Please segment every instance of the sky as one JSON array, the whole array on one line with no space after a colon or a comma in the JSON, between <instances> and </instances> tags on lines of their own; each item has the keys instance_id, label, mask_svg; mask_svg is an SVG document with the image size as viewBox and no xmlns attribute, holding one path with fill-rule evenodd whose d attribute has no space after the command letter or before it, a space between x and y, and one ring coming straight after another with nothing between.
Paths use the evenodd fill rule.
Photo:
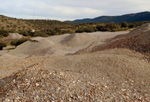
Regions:
<instances>
[{"instance_id":1,"label":"sky","mask_svg":"<svg viewBox=\"0 0 150 102\"><path fill-rule=\"evenodd\" d=\"M150 0L0 0L0 5L1 3L0 9L0 13L1 15L5 15L11 17L27 19L48 19L65 21L66 20L71 20L87 18L92 18L100 16L107 15L111 16L120 15L124 14L141 12L146 11L150 11Z\"/></svg>"}]
</instances>

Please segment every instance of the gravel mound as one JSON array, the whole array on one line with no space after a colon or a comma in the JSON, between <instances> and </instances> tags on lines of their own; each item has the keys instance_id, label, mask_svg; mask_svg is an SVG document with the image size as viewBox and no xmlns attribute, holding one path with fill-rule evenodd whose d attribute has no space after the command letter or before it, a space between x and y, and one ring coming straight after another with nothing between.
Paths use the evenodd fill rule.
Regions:
<instances>
[{"instance_id":1,"label":"gravel mound","mask_svg":"<svg viewBox=\"0 0 150 102\"><path fill-rule=\"evenodd\" d=\"M50 54L54 52L56 48L55 44L51 41L46 38L40 37L35 37L37 38L32 38L32 39L20 45L14 50L11 52L9 53L13 55L17 54L21 54L34 55L41 55Z\"/></svg>"},{"instance_id":2,"label":"gravel mound","mask_svg":"<svg viewBox=\"0 0 150 102\"><path fill-rule=\"evenodd\" d=\"M69 46L79 46L87 44L92 42L96 40L96 36L88 35L90 34L86 34L82 33L84 34L73 34L66 37L61 41L61 43Z\"/></svg>"},{"instance_id":3,"label":"gravel mound","mask_svg":"<svg viewBox=\"0 0 150 102\"><path fill-rule=\"evenodd\" d=\"M92 49L92 51L95 51L113 48L127 48L138 52L145 53L150 53L150 30L146 31L144 31L144 33L137 34L131 37L120 39L110 43L103 46L99 46Z\"/></svg>"},{"instance_id":4,"label":"gravel mound","mask_svg":"<svg viewBox=\"0 0 150 102\"><path fill-rule=\"evenodd\" d=\"M123 35L119 35L113 38L113 40L119 39L122 38L127 38L138 35L142 34L150 30L150 23L145 23L147 24L143 24L143 25L138 27L134 29L130 32L127 34Z\"/></svg>"},{"instance_id":5,"label":"gravel mound","mask_svg":"<svg viewBox=\"0 0 150 102\"><path fill-rule=\"evenodd\" d=\"M140 102L140 101L144 102L148 102L150 99L150 74L149 76L150 71L150 67L149 63L142 59L142 54L138 53L133 53L132 51L124 49L114 49L95 53L91 54L87 54L71 56L65 56L60 58L60 56L52 56L46 57L42 60L47 60L45 63L46 69L40 65L45 62L40 62L34 66L32 66L29 68L20 70L20 71L11 75L0 80L0 101L42 101L61 101L65 102L70 101L79 102L83 101L84 102L93 102L108 101L106 102L119 101Z\"/></svg>"},{"instance_id":6,"label":"gravel mound","mask_svg":"<svg viewBox=\"0 0 150 102\"><path fill-rule=\"evenodd\" d=\"M129 34L136 35L144 33L150 30L150 23L145 23L147 24L143 24L143 25L138 27L129 33Z\"/></svg>"},{"instance_id":7,"label":"gravel mound","mask_svg":"<svg viewBox=\"0 0 150 102\"><path fill-rule=\"evenodd\" d=\"M55 55L65 55L72 54L84 48L86 48L92 44L97 42L104 43L105 43L107 39L114 37L114 36L127 33L127 32L96 32L94 33L73 34L67 34L54 36L46 38L40 37L32 38L31 40L24 43L20 45L14 50L9 53L10 54L18 56L29 56L33 55L38 56Z\"/></svg>"},{"instance_id":8,"label":"gravel mound","mask_svg":"<svg viewBox=\"0 0 150 102\"><path fill-rule=\"evenodd\" d=\"M140 27L137 28L129 33L124 35L120 35L115 37L114 38L109 40L107 43L94 45L96 44L91 45L84 49L77 51L75 54L83 53L88 52L92 52L104 50L108 49L119 48L125 48L139 52L144 53L150 53L150 24L148 23L149 24L145 24Z\"/></svg>"},{"instance_id":9,"label":"gravel mound","mask_svg":"<svg viewBox=\"0 0 150 102\"><path fill-rule=\"evenodd\" d=\"M37 56L31 57L21 57L23 56L19 57L8 54L3 54L5 55L0 56L0 66L1 64L0 69L0 79L3 78L7 77L12 75L12 73L17 72L20 70L27 68L30 68L32 66L38 64L36 63L40 64L39 63L44 61L45 59L45 57L35 57ZM42 62L40 65L43 67L43 66Z\"/></svg>"}]
</instances>

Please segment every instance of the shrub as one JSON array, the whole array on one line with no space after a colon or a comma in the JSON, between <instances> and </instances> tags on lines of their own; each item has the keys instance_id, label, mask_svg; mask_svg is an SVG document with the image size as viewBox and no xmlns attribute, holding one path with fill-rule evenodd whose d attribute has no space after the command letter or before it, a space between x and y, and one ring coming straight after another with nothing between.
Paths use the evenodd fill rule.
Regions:
<instances>
[{"instance_id":1,"label":"shrub","mask_svg":"<svg viewBox=\"0 0 150 102\"><path fill-rule=\"evenodd\" d=\"M62 30L61 33L62 34L70 33L69 34L75 33L72 31L74 30L69 29L64 29L66 30Z\"/></svg>"},{"instance_id":2,"label":"shrub","mask_svg":"<svg viewBox=\"0 0 150 102\"><path fill-rule=\"evenodd\" d=\"M84 32L83 28L79 28L74 32L79 33L80 33Z\"/></svg>"},{"instance_id":3,"label":"shrub","mask_svg":"<svg viewBox=\"0 0 150 102\"><path fill-rule=\"evenodd\" d=\"M50 31L46 33L49 35L56 35L58 33L54 30L50 30Z\"/></svg>"},{"instance_id":4,"label":"shrub","mask_svg":"<svg viewBox=\"0 0 150 102\"><path fill-rule=\"evenodd\" d=\"M91 27L87 27L85 28L79 28L74 32L79 33L86 32L90 33L88 32L93 32L98 31L97 28Z\"/></svg>"},{"instance_id":5,"label":"shrub","mask_svg":"<svg viewBox=\"0 0 150 102\"><path fill-rule=\"evenodd\" d=\"M108 31L108 27L107 29L104 25L100 25L96 26L97 30L100 31Z\"/></svg>"},{"instance_id":6,"label":"shrub","mask_svg":"<svg viewBox=\"0 0 150 102\"><path fill-rule=\"evenodd\" d=\"M112 32L119 30L120 28L121 27L113 22L110 23L106 24L106 27L107 31L114 31Z\"/></svg>"},{"instance_id":7,"label":"shrub","mask_svg":"<svg viewBox=\"0 0 150 102\"><path fill-rule=\"evenodd\" d=\"M19 31L19 35L20 34L24 36L29 36L29 35L28 31Z\"/></svg>"},{"instance_id":8,"label":"shrub","mask_svg":"<svg viewBox=\"0 0 150 102\"><path fill-rule=\"evenodd\" d=\"M1 42L0 42L0 50L4 49L2 48L7 46L5 43Z\"/></svg>"},{"instance_id":9,"label":"shrub","mask_svg":"<svg viewBox=\"0 0 150 102\"><path fill-rule=\"evenodd\" d=\"M129 27L130 28L134 28L136 26L134 24L130 24Z\"/></svg>"},{"instance_id":10,"label":"shrub","mask_svg":"<svg viewBox=\"0 0 150 102\"><path fill-rule=\"evenodd\" d=\"M116 24L113 22L109 23L108 23L104 25L99 25L95 27L99 30L97 31L116 31L120 29L120 26Z\"/></svg>"},{"instance_id":11,"label":"shrub","mask_svg":"<svg viewBox=\"0 0 150 102\"><path fill-rule=\"evenodd\" d=\"M17 46L23 43L29 39L27 38L21 38L23 39L15 40L11 41L11 45L16 46Z\"/></svg>"},{"instance_id":12,"label":"shrub","mask_svg":"<svg viewBox=\"0 0 150 102\"><path fill-rule=\"evenodd\" d=\"M124 22L121 23L121 27L126 28L124 27L128 27L128 23L124 21Z\"/></svg>"},{"instance_id":13,"label":"shrub","mask_svg":"<svg viewBox=\"0 0 150 102\"><path fill-rule=\"evenodd\" d=\"M97 28L87 27L89 28L85 28L84 31L87 32L93 32L97 31Z\"/></svg>"},{"instance_id":14,"label":"shrub","mask_svg":"<svg viewBox=\"0 0 150 102\"><path fill-rule=\"evenodd\" d=\"M7 36L9 35L8 31L4 30L0 30L0 36L8 37Z\"/></svg>"},{"instance_id":15,"label":"shrub","mask_svg":"<svg viewBox=\"0 0 150 102\"><path fill-rule=\"evenodd\" d=\"M43 37L47 37L49 36L45 33L47 32L34 32L34 35L31 36L36 37L40 36Z\"/></svg>"},{"instance_id":16,"label":"shrub","mask_svg":"<svg viewBox=\"0 0 150 102\"><path fill-rule=\"evenodd\" d=\"M61 31L61 29L59 28L55 28L54 31L57 31L55 32L60 33Z\"/></svg>"},{"instance_id":17,"label":"shrub","mask_svg":"<svg viewBox=\"0 0 150 102\"><path fill-rule=\"evenodd\" d=\"M34 36L35 32L29 31L28 32L29 36Z\"/></svg>"}]
</instances>

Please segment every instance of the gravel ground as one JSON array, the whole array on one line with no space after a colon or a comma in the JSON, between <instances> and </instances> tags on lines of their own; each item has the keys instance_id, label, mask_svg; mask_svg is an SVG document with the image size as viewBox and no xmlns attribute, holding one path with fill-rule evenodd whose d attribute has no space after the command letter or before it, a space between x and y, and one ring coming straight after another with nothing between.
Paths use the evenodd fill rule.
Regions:
<instances>
[{"instance_id":1,"label":"gravel ground","mask_svg":"<svg viewBox=\"0 0 150 102\"><path fill-rule=\"evenodd\" d=\"M37 69L36 65L35 68L19 71L21 72L16 73L10 77L3 79L0 80L1 85L4 84L4 86L1 86L0 97L0 101L5 102L149 102L150 98L150 94L142 94L134 83L135 83L135 81L131 79L125 80L118 83L113 82L109 80L106 81L104 76L101 80L90 77L86 74L83 75L79 73L69 72L65 72L53 70L49 71L41 69ZM142 82L143 86L146 84ZM115 86L116 83L119 86Z\"/></svg>"},{"instance_id":2,"label":"gravel ground","mask_svg":"<svg viewBox=\"0 0 150 102\"><path fill-rule=\"evenodd\" d=\"M3 102L150 102L150 91L147 87L150 85L149 81L149 75L147 74L149 70L145 71L149 65L147 61L142 59L142 54L138 53L133 53L132 51L124 49L116 49L94 53L88 54L79 55L61 56L45 56L41 57L37 56L33 57L25 58L5 56L1 56L8 61L7 57L12 59L9 59L9 65L4 65L12 69L8 75L0 79L0 101ZM125 67L125 63L132 68L128 74L128 67ZM145 65L144 69L137 71L136 70L141 67ZM19 64L18 66L13 62L18 62ZM103 63L101 67L97 64ZM134 61L137 63L131 66ZM20 68L22 64L25 68ZM146 77L144 76L144 72L148 76ZM117 65L115 62L120 60ZM114 55L117 58L113 59ZM115 68L116 66L116 70L112 69ZM3 62L1 59L1 63ZM108 68L112 66L112 68ZM95 65L98 67L93 66ZM83 70L81 69L86 68ZM49 63L49 65L46 64Z\"/></svg>"}]
</instances>

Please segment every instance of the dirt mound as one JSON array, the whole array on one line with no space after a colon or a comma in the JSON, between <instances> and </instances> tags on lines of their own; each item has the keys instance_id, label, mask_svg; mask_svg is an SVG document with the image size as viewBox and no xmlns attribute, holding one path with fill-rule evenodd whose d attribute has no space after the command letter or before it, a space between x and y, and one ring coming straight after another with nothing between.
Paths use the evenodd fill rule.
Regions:
<instances>
[{"instance_id":1,"label":"dirt mound","mask_svg":"<svg viewBox=\"0 0 150 102\"><path fill-rule=\"evenodd\" d=\"M14 50L10 52L10 54L18 56L27 56L34 55L38 56L55 55L65 55L72 54L78 51L79 50L86 48L92 44L95 43L102 44L107 42L107 40L117 35L124 34L128 33L125 31L122 32L96 32L92 33L74 34L68 34L53 36L46 38L40 37L32 38L31 40L24 43L19 46Z\"/></svg>"},{"instance_id":2,"label":"dirt mound","mask_svg":"<svg viewBox=\"0 0 150 102\"><path fill-rule=\"evenodd\" d=\"M145 44L150 43L150 30L138 36L139 37L135 40L139 41L139 43Z\"/></svg>"},{"instance_id":3,"label":"dirt mound","mask_svg":"<svg viewBox=\"0 0 150 102\"><path fill-rule=\"evenodd\" d=\"M0 69L0 79L8 76L12 75L12 73L17 72L20 70L27 68L29 68L36 64L41 65L40 63L44 61L42 60L45 60L45 57L34 56L32 57L27 57L27 58L22 56L20 57L14 56L9 54L5 54L1 56L0 57L0 66L1 64ZM41 67L43 67L42 65Z\"/></svg>"},{"instance_id":4,"label":"dirt mound","mask_svg":"<svg viewBox=\"0 0 150 102\"><path fill-rule=\"evenodd\" d=\"M135 35L131 37L117 40L108 44L101 46L97 46L92 49L92 52L100 50L110 49L111 47L111 49L114 48L126 48L137 51L137 52L146 53L150 53L150 29L149 31L145 31L147 32L141 34Z\"/></svg>"},{"instance_id":5,"label":"dirt mound","mask_svg":"<svg viewBox=\"0 0 150 102\"><path fill-rule=\"evenodd\" d=\"M136 35L144 33L148 31L149 29L150 31L150 23L145 23L147 24L143 24L143 25L138 27L129 33L129 34Z\"/></svg>"},{"instance_id":6,"label":"dirt mound","mask_svg":"<svg viewBox=\"0 0 150 102\"><path fill-rule=\"evenodd\" d=\"M146 53L150 53L150 24L146 24L142 25L143 26L137 28L129 33L124 35L120 35L115 37L114 38L109 40L107 43L97 45L99 44L94 44L84 49L77 51L75 54L83 53L88 52L93 52L103 50L117 48L125 48L137 51L137 52Z\"/></svg>"},{"instance_id":7,"label":"dirt mound","mask_svg":"<svg viewBox=\"0 0 150 102\"><path fill-rule=\"evenodd\" d=\"M120 39L128 38L138 35L142 34L150 30L150 23L145 23L147 24L143 24L143 25L138 27L134 29L130 32L128 34L120 35L117 36L110 40L112 41Z\"/></svg>"},{"instance_id":8,"label":"dirt mound","mask_svg":"<svg viewBox=\"0 0 150 102\"><path fill-rule=\"evenodd\" d=\"M63 44L69 46L79 46L87 44L92 42L97 39L95 38L97 37L87 34L88 33L83 34L85 33L81 34L72 34L64 38L65 39L60 42Z\"/></svg>"},{"instance_id":9,"label":"dirt mound","mask_svg":"<svg viewBox=\"0 0 150 102\"><path fill-rule=\"evenodd\" d=\"M87 73L94 77L94 76L101 75L105 74L105 75L109 74L111 76L112 74L112 78L116 76L120 76L116 78L118 78L125 77L123 78L132 77L130 76L134 77L135 76L130 73L130 75L128 71L129 70L134 70L135 73L139 73L142 74L139 76L143 76L147 69L148 71L149 69L150 65L146 62L143 62L142 59L143 55L139 53L133 53L132 51L124 49L111 49L113 50L109 50L87 54L83 54L70 56L65 56L61 58L60 57L56 57L54 62L51 58L49 61L48 61L46 66L50 69L52 69L69 70L77 72L80 72ZM123 75L123 72L124 73L128 74L128 75ZM140 71L141 71L144 73L140 73ZM143 72L144 71L145 69L145 72ZM120 74L121 72L122 74ZM146 64L143 64L144 63ZM134 68L136 69L133 69Z\"/></svg>"},{"instance_id":10,"label":"dirt mound","mask_svg":"<svg viewBox=\"0 0 150 102\"><path fill-rule=\"evenodd\" d=\"M14 50L11 52L9 53L12 54L20 54L35 55L41 55L50 54L54 52L55 50L55 44L51 41L45 38L39 37L35 37L37 38L32 38L32 39L24 43L19 46Z\"/></svg>"}]
</instances>

